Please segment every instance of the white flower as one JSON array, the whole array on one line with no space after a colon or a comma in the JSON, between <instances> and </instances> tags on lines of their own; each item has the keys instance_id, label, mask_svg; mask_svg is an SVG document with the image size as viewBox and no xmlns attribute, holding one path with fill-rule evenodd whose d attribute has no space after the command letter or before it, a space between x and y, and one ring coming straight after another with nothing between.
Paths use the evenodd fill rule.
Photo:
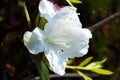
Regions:
<instances>
[{"instance_id":1,"label":"white flower","mask_svg":"<svg viewBox=\"0 0 120 80\"><path fill-rule=\"evenodd\" d=\"M48 59L49 63L52 68L54 72L60 75L64 75L65 71L66 61L67 63L68 58L82 57L84 55L88 52L89 45L89 38L93 37L92 36L91 32L87 29L86 28L82 28L82 26L79 20L78 16L76 12L76 8L67 6L67 7L62 8L61 10L57 11L56 10L53 4L47 1L48 0L42 0L39 6L40 13L41 11L41 16L46 18L48 21L49 22L45 25L44 30L42 30L37 27L31 32L27 31L27 33L26 31L23 37L24 41L24 43L27 48L30 52L30 53L34 54L38 54L40 52L44 52L47 59ZM48 8L47 6L48 4Z\"/></svg>"}]
</instances>

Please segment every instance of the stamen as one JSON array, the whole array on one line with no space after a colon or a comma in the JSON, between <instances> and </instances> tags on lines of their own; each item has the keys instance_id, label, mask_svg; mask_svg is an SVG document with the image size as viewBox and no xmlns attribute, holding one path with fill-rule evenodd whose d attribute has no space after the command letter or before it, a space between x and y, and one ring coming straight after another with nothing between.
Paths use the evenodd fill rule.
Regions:
<instances>
[{"instance_id":1,"label":"stamen","mask_svg":"<svg viewBox=\"0 0 120 80\"><path fill-rule=\"evenodd\" d=\"M55 40L49 39L48 37L44 39L46 40L45 41L51 44L56 44L58 47L58 45L65 48L70 48L72 46L68 44L67 43Z\"/></svg>"},{"instance_id":2,"label":"stamen","mask_svg":"<svg viewBox=\"0 0 120 80\"><path fill-rule=\"evenodd\" d=\"M61 45L67 48L70 48L72 46L70 45L69 45L63 42L57 41L52 42L55 44Z\"/></svg>"}]
</instances>

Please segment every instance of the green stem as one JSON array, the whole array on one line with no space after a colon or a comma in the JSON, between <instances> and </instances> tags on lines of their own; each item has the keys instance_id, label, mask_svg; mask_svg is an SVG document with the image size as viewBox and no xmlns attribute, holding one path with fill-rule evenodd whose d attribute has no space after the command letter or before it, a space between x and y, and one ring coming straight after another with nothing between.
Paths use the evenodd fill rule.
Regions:
<instances>
[{"instance_id":1,"label":"green stem","mask_svg":"<svg viewBox=\"0 0 120 80\"><path fill-rule=\"evenodd\" d=\"M85 70L89 70L85 68L86 67L74 66L68 66L67 64L66 68L70 69L74 69Z\"/></svg>"},{"instance_id":2,"label":"green stem","mask_svg":"<svg viewBox=\"0 0 120 80\"><path fill-rule=\"evenodd\" d=\"M31 22L29 14L25 3L24 1L24 10L26 17L27 21L29 26L31 26Z\"/></svg>"},{"instance_id":3,"label":"green stem","mask_svg":"<svg viewBox=\"0 0 120 80\"><path fill-rule=\"evenodd\" d=\"M81 72L76 70L76 72L80 75L86 80L94 80L92 78Z\"/></svg>"},{"instance_id":4,"label":"green stem","mask_svg":"<svg viewBox=\"0 0 120 80\"><path fill-rule=\"evenodd\" d=\"M70 0L66 0L67 3L72 7L74 7Z\"/></svg>"}]
</instances>

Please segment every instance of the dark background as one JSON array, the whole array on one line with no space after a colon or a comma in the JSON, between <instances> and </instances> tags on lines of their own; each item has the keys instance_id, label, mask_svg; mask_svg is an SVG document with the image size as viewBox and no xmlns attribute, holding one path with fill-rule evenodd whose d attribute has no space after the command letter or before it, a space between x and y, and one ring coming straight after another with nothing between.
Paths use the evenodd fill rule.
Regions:
<instances>
[{"instance_id":1,"label":"dark background","mask_svg":"<svg viewBox=\"0 0 120 80\"><path fill-rule=\"evenodd\" d=\"M31 55L24 46L22 38L25 31L34 29L35 27L35 20L38 13L38 8L39 0L1 0L0 3L0 80L32 80L34 77L39 76L38 72L35 65L34 60L31 59ZM93 61L100 60L104 58L105 56L108 60L104 63L104 68L110 70L114 72L114 74L109 76L98 75L96 76L90 75L93 79L94 80L119 80L120 78L120 19L117 19L108 24L105 24L103 27L92 32L93 33L93 37L90 41L90 48L88 54L81 58L76 59L76 63L80 61L80 62L86 58L90 56L94 56ZM83 27L89 27L98 22L111 15L120 11L120 0L81 0L84 2L81 4L75 4L75 7L79 8L78 9L78 13L80 13L80 19L83 25ZM22 2L26 2L26 4L31 20L31 25L28 25L24 11L24 9L21 3ZM51 79L53 80L57 80L55 79L62 80L84 80L80 77L75 77L73 74L73 77L53 78ZM56 0L56 2L60 5L69 5L63 0ZM73 72L75 71L67 70L67 72Z\"/></svg>"}]
</instances>

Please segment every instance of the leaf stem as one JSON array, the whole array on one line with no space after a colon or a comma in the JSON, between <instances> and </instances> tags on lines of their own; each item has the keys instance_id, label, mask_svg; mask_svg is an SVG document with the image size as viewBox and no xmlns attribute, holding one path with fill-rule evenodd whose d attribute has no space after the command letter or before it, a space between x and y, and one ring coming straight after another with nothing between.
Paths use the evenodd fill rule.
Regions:
<instances>
[{"instance_id":1,"label":"leaf stem","mask_svg":"<svg viewBox=\"0 0 120 80\"><path fill-rule=\"evenodd\" d=\"M74 7L70 0L66 0L67 3L72 7Z\"/></svg>"},{"instance_id":2,"label":"leaf stem","mask_svg":"<svg viewBox=\"0 0 120 80\"><path fill-rule=\"evenodd\" d=\"M66 68L70 69L74 69L85 70L89 70L87 68L78 66L68 66L67 64Z\"/></svg>"},{"instance_id":3,"label":"leaf stem","mask_svg":"<svg viewBox=\"0 0 120 80\"><path fill-rule=\"evenodd\" d=\"M25 3L24 1L24 10L26 17L27 21L29 26L31 26L31 22L29 14Z\"/></svg>"}]
</instances>

